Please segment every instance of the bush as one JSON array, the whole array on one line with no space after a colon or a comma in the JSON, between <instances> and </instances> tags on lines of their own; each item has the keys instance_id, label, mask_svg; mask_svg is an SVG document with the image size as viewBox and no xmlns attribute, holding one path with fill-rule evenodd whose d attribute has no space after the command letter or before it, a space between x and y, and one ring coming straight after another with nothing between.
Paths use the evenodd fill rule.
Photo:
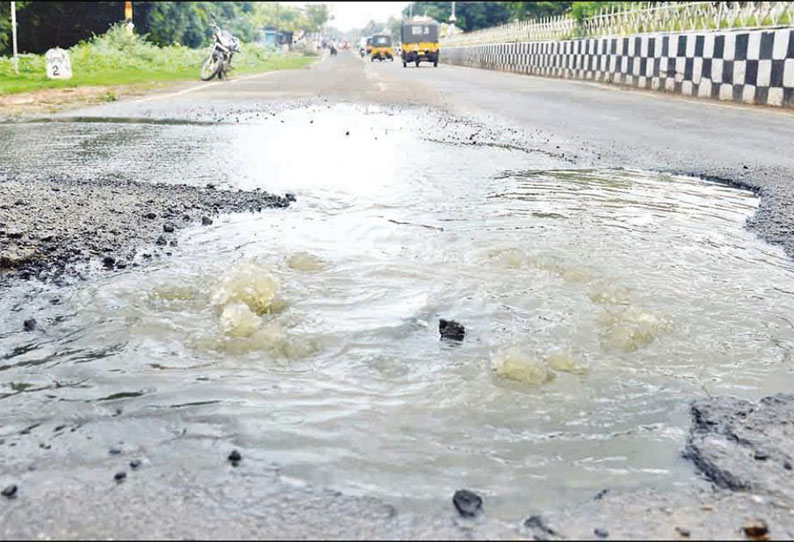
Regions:
<instances>
[{"instance_id":1,"label":"bush","mask_svg":"<svg viewBox=\"0 0 794 542\"><path fill-rule=\"evenodd\" d=\"M150 42L146 36L127 35L124 25L120 23L112 26L108 32L77 44L68 50L74 75L71 80L50 80L46 78L44 55L27 54L19 56L19 76L14 73L11 58L0 58L0 93L8 93L45 88L86 85L110 85L198 78L200 67L207 55L208 49L193 49L180 45L160 47ZM257 45L244 43L231 64L239 72L300 67L310 60L290 55L286 56L274 54Z\"/></svg>"}]
</instances>

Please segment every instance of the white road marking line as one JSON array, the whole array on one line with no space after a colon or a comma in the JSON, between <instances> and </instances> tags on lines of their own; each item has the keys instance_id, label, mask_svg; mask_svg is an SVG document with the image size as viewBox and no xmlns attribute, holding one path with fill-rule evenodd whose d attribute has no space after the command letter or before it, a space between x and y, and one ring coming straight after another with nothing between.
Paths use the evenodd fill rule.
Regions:
<instances>
[{"instance_id":1,"label":"white road marking line","mask_svg":"<svg viewBox=\"0 0 794 542\"><path fill-rule=\"evenodd\" d=\"M134 103L139 103L162 99L170 98L182 95L202 89L206 88L209 86L216 85L220 83L220 81L216 81L197 85L174 93L166 94L161 94L149 96L138 100Z\"/></svg>"},{"instance_id":2,"label":"white road marking line","mask_svg":"<svg viewBox=\"0 0 794 542\"><path fill-rule=\"evenodd\" d=\"M169 94L161 94L149 96L135 101L138 103L171 98L187 94L198 90L205 89L211 86L222 84L232 84L237 82L270 75L278 72L278 70L255 74L237 78L226 83L222 81L213 81L200 84Z\"/></svg>"}]
</instances>

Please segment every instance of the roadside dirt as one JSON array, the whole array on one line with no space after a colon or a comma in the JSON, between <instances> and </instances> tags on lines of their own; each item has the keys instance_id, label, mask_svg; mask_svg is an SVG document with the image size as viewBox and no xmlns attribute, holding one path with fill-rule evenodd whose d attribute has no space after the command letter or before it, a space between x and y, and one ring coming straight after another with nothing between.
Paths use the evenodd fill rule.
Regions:
<instances>
[{"instance_id":1,"label":"roadside dirt","mask_svg":"<svg viewBox=\"0 0 794 542\"><path fill-rule=\"evenodd\" d=\"M120 99L141 96L156 90L181 86L184 82L170 82L153 84L116 86L86 86L67 88L44 89L36 91L4 95L0 95L0 118L5 118L39 114L48 114L116 101Z\"/></svg>"}]
</instances>

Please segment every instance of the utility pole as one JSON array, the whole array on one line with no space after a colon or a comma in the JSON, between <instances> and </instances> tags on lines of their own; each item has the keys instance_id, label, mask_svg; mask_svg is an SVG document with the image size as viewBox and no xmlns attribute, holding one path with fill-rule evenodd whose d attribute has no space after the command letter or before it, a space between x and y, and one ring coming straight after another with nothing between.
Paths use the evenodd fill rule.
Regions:
<instances>
[{"instance_id":1,"label":"utility pole","mask_svg":"<svg viewBox=\"0 0 794 542\"><path fill-rule=\"evenodd\" d=\"M125 16L126 24L125 28L127 35L132 35L134 26L132 21L133 17L132 1L125 1Z\"/></svg>"},{"instance_id":2,"label":"utility pole","mask_svg":"<svg viewBox=\"0 0 794 542\"><path fill-rule=\"evenodd\" d=\"M11 0L11 14L12 36L13 62L14 72L18 75L18 61L17 38L17 33L16 10L16 2Z\"/></svg>"}]
</instances>

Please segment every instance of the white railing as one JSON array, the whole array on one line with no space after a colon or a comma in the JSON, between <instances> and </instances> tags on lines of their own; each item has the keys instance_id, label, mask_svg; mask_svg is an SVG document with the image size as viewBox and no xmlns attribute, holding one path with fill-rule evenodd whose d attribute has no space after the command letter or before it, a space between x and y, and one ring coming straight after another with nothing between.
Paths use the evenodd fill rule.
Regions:
<instances>
[{"instance_id":1,"label":"white railing","mask_svg":"<svg viewBox=\"0 0 794 542\"><path fill-rule=\"evenodd\" d=\"M441 38L441 45L447 47L516 42L557 40L584 37L625 35L655 32L665 32L769 27L786 25L794 26L794 1L778 2L662 2L642 4L626 10L606 9L593 16L580 21L568 16L560 16L528 21L518 21L491 28Z\"/></svg>"}]
</instances>

